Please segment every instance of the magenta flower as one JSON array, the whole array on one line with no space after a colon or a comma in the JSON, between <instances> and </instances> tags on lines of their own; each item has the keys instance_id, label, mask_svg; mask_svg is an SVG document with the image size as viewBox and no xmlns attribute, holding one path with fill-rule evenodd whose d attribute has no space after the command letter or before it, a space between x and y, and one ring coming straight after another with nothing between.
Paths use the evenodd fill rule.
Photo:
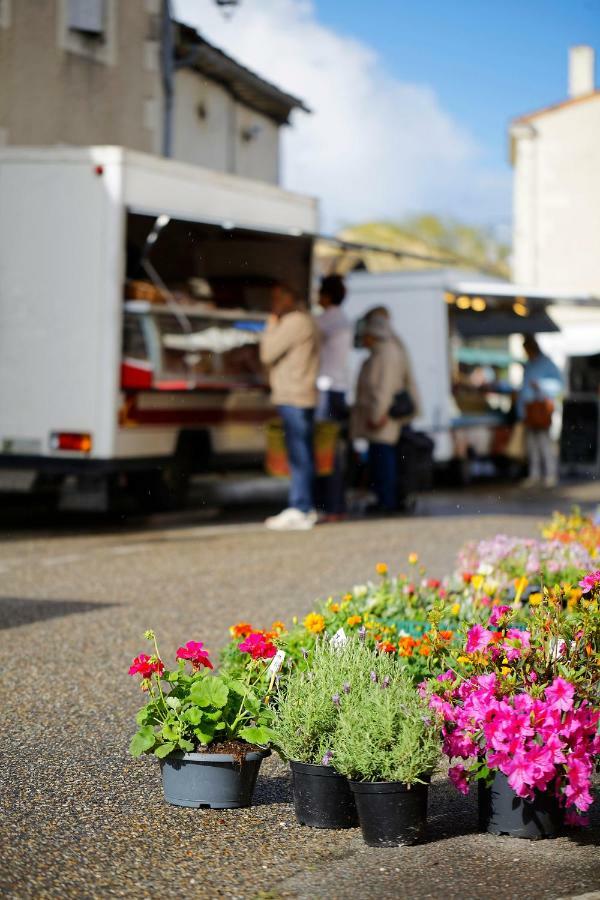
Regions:
<instances>
[{"instance_id":1,"label":"magenta flower","mask_svg":"<svg viewBox=\"0 0 600 900\"><path fill-rule=\"evenodd\" d=\"M472 626L467 635L467 641L465 647L466 653L472 653L484 651L492 640L493 634L482 626L478 624Z\"/></svg>"},{"instance_id":2,"label":"magenta flower","mask_svg":"<svg viewBox=\"0 0 600 900\"><path fill-rule=\"evenodd\" d=\"M592 591L596 585L600 584L600 570L587 574L579 583L583 593L588 593Z\"/></svg>"},{"instance_id":3,"label":"magenta flower","mask_svg":"<svg viewBox=\"0 0 600 900\"><path fill-rule=\"evenodd\" d=\"M238 648L241 652L250 654L253 659L270 659L274 657L277 651L276 646L265 638L264 634L257 632L253 632L247 636L242 643L238 644Z\"/></svg>"},{"instance_id":4,"label":"magenta flower","mask_svg":"<svg viewBox=\"0 0 600 900\"><path fill-rule=\"evenodd\" d=\"M489 619L489 625L493 627L498 625L501 619L511 612L511 607L505 605L501 605L496 607L493 609Z\"/></svg>"},{"instance_id":5,"label":"magenta flower","mask_svg":"<svg viewBox=\"0 0 600 900\"><path fill-rule=\"evenodd\" d=\"M463 794L467 795L469 791L469 785L465 768L462 765L458 764L457 765L450 767L448 774L450 779L456 788Z\"/></svg>"},{"instance_id":6,"label":"magenta flower","mask_svg":"<svg viewBox=\"0 0 600 900\"><path fill-rule=\"evenodd\" d=\"M569 683L560 677L557 677L545 690L545 700L550 703L551 708L559 709L567 712L571 710L573 706L574 687Z\"/></svg>"},{"instance_id":7,"label":"magenta flower","mask_svg":"<svg viewBox=\"0 0 600 900\"><path fill-rule=\"evenodd\" d=\"M150 678L153 673L161 675L164 670L164 666L161 660L156 657L152 657L142 653L133 660L128 672L129 675L141 674L144 679Z\"/></svg>"},{"instance_id":8,"label":"magenta flower","mask_svg":"<svg viewBox=\"0 0 600 900\"><path fill-rule=\"evenodd\" d=\"M213 667L207 652L203 648L203 642L188 641L184 647L177 648L176 659L184 659L190 661L194 670L199 670L202 666L212 669Z\"/></svg>"}]
</instances>

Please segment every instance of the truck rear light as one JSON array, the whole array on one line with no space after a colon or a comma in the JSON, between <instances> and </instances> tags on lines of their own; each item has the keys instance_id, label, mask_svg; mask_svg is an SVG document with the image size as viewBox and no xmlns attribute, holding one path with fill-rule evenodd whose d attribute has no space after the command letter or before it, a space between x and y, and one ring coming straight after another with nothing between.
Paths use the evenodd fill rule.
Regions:
<instances>
[{"instance_id":1,"label":"truck rear light","mask_svg":"<svg viewBox=\"0 0 600 900\"><path fill-rule=\"evenodd\" d=\"M140 360L126 359L122 362L121 369L121 387L124 389L150 389L153 385L153 369L151 364Z\"/></svg>"},{"instance_id":2,"label":"truck rear light","mask_svg":"<svg viewBox=\"0 0 600 900\"><path fill-rule=\"evenodd\" d=\"M56 450L86 453L90 453L92 449L92 436L88 433L53 432L50 437L50 445L51 449Z\"/></svg>"}]
</instances>

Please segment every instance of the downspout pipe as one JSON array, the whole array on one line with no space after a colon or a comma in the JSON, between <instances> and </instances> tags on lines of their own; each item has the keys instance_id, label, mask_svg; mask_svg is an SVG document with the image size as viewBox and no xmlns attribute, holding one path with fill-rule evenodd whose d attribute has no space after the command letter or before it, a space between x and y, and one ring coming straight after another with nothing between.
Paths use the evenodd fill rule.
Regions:
<instances>
[{"instance_id":1,"label":"downspout pipe","mask_svg":"<svg viewBox=\"0 0 600 900\"><path fill-rule=\"evenodd\" d=\"M161 63L163 90L162 155L168 158L172 156L174 82L175 63L174 56L174 31L170 0L162 0L161 15Z\"/></svg>"}]
</instances>

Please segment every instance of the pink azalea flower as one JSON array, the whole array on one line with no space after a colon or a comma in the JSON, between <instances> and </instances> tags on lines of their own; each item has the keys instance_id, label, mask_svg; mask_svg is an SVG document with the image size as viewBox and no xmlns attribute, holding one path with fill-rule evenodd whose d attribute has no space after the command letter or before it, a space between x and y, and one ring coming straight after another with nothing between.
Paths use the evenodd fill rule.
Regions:
<instances>
[{"instance_id":1,"label":"pink azalea flower","mask_svg":"<svg viewBox=\"0 0 600 900\"><path fill-rule=\"evenodd\" d=\"M565 825L572 827L584 827L589 826L589 817L581 815L572 809L566 810L565 819Z\"/></svg>"},{"instance_id":2,"label":"pink azalea flower","mask_svg":"<svg viewBox=\"0 0 600 900\"><path fill-rule=\"evenodd\" d=\"M493 627L498 625L501 619L502 619L511 612L511 607L504 605L500 605L493 609L489 619L489 625Z\"/></svg>"},{"instance_id":3,"label":"pink azalea flower","mask_svg":"<svg viewBox=\"0 0 600 900\"><path fill-rule=\"evenodd\" d=\"M545 700L550 703L552 707L566 711L572 710L573 705L574 687L559 676L545 689Z\"/></svg>"},{"instance_id":4,"label":"pink azalea flower","mask_svg":"<svg viewBox=\"0 0 600 900\"><path fill-rule=\"evenodd\" d=\"M467 774L464 766L458 764L449 768L449 778L457 789L463 794L467 795L469 791L469 784L467 778Z\"/></svg>"},{"instance_id":5,"label":"pink azalea flower","mask_svg":"<svg viewBox=\"0 0 600 900\"><path fill-rule=\"evenodd\" d=\"M477 624L472 626L467 635L467 641L465 647L466 653L470 653L481 652L485 650L491 641L493 636L491 632L484 628L482 625Z\"/></svg>"},{"instance_id":6,"label":"pink azalea flower","mask_svg":"<svg viewBox=\"0 0 600 900\"><path fill-rule=\"evenodd\" d=\"M213 670L213 666L206 651L203 648L203 642L188 641L184 647L177 648L176 659L184 659L190 661L194 670L198 670L203 666Z\"/></svg>"},{"instance_id":7,"label":"pink azalea flower","mask_svg":"<svg viewBox=\"0 0 600 900\"><path fill-rule=\"evenodd\" d=\"M600 584L600 570L587 574L579 583L583 593L588 593L592 591L597 584Z\"/></svg>"}]
</instances>

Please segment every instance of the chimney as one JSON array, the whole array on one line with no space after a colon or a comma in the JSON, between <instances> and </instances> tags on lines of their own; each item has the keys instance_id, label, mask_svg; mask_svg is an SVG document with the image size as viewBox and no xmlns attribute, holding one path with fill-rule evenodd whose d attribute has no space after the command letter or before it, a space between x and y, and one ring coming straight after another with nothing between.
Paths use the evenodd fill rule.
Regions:
<instances>
[{"instance_id":1,"label":"chimney","mask_svg":"<svg viewBox=\"0 0 600 900\"><path fill-rule=\"evenodd\" d=\"M569 96L571 99L587 95L595 91L595 55L594 50L591 46L585 45L578 45L570 48L569 53L569 71L568 80Z\"/></svg>"}]
</instances>

